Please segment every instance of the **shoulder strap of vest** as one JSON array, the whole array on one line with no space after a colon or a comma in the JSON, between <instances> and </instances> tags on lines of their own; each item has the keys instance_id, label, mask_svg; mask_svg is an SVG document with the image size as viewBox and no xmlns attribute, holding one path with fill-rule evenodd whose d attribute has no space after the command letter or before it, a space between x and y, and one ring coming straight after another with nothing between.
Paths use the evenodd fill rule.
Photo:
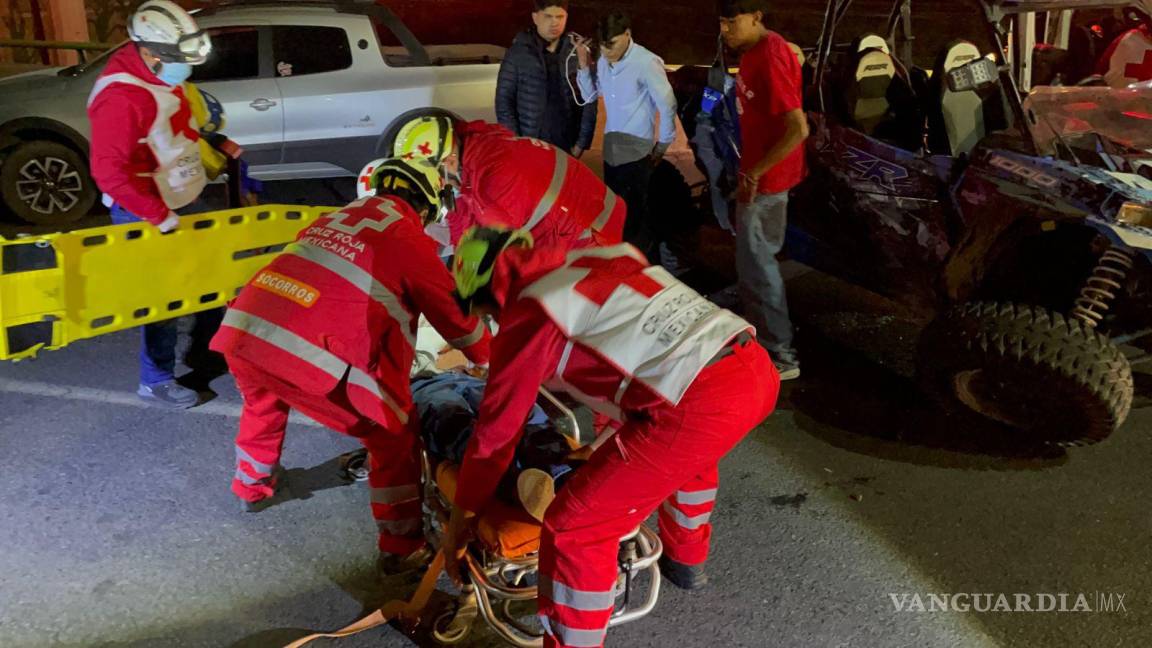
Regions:
<instances>
[{"instance_id":1,"label":"shoulder strap of vest","mask_svg":"<svg viewBox=\"0 0 1152 648\"><path fill-rule=\"evenodd\" d=\"M145 89L151 93L155 93L163 91L161 87L146 82L128 73L116 73L99 78L94 86L89 96L87 105L90 106L97 96L104 90L113 84L120 83L131 85Z\"/></svg>"}]
</instances>

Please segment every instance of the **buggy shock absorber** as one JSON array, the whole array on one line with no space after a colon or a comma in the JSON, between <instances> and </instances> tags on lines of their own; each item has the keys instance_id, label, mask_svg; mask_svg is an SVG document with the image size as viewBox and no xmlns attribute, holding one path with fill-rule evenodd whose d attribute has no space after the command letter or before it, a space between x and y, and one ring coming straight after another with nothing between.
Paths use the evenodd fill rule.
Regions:
<instances>
[{"instance_id":1,"label":"buggy shock absorber","mask_svg":"<svg viewBox=\"0 0 1152 648\"><path fill-rule=\"evenodd\" d=\"M1124 250L1112 248L1103 253L1097 265L1083 287L1072 311L1072 315L1091 328L1095 328L1104 318L1112 303L1122 288L1125 279L1134 266L1134 258L1132 254Z\"/></svg>"}]
</instances>

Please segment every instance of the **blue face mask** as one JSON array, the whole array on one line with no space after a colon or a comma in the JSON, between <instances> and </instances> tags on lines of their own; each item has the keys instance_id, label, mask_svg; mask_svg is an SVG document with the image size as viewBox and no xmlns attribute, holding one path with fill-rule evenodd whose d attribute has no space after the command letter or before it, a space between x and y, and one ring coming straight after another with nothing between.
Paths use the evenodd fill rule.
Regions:
<instances>
[{"instance_id":1,"label":"blue face mask","mask_svg":"<svg viewBox=\"0 0 1152 648\"><path fill-rule=\"evenodd\" d=\"M160 71L155 75L163 82L171 86L177 86L181 84L191 76L192 71L192 67L189 63L173 62L164 62Z\"/></svg>"}]
</instances>

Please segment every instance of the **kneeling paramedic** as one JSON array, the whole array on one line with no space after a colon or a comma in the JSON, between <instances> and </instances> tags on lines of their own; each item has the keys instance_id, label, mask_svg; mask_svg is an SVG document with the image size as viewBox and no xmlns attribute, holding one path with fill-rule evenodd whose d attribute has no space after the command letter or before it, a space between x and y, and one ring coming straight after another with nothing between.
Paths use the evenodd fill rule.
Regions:
<instances>
[{"instance_id":1,"label":"kneeling paramedic","mask_svg":"<svg viewBox=\"0 0 1152 648\"><path fill-rule=\"evenodd\" d=\"M619 540L659 507L659 526L665 549L661 568L672 583L689 590L704 585L711 528L709 522L718 489L718 461L775 408L780 379L766 351L755 342L753 327L737 316L712 304L658 266L652 267L631 244L564 251L531 248L527 234L481 228L463 237L453 263L458 298L473 313L491 313L500 324L479 419L462 463L457 500L443 546L454 570L470 518L484 509L511 459L527 414L542 383L622 422L618 431L572 476L545 513L540 558L539 610L546 630L545 646L602 646L614 604Z\"/></svg>"},{"instance_id":2,"label":"kneeling paramedic","mask_svg":"<svg viewBox=\"0 0 1152 648\"><path fill-rule=\"evenodd\" d=\"M382 569L406 567L406 557L419 555L423 547L418 453L418 417L414 417L408 376L413 363L416 326L421 313L454 346L475 363L487 363L490 335L477 317L462 315L452 295L453 280L423 227L442 216L438 170L425 160L390 160L374 168L376 196L361 199L315 222L246 285L229 309L211 348L224 353L245 402L235 447L237 466L231 490L254 510L256 503L274 496L282 446L291 408L331 428L359 439L368 451L372 512L378 526Z\"/></svg>"},{"instance_id":3,"label":"kneeling paramedic","mask_svg":"<svg viewBox=\"0 0 1152 648\"><path fill-rule=\"evenodd\" d=\"M445 116L425 116L414 119L403 126L396 137L395 154L408 158L426 157L441 165L449 183L458 188L459 194L448 217L453 245L469 227L476 225L519 228L530 232L540 247L572 248L621 243L627 207L590 169L557 147L537 139L518 137L502 126L479 121L457 122Z\"/></svg>"}]
</instances>

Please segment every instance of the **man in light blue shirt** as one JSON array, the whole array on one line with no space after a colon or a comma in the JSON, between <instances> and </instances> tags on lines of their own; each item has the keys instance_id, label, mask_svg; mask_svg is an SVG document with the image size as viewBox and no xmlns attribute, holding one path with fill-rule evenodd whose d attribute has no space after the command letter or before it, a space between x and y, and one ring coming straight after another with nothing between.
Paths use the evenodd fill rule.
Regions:
<instances>
[{"instance_id":1,"label":"man in light blue shirt","mask_svg":"<svg viewBox=\"0 0 1152 648\"><path fill-rule=\"evenodd\" d=\"M638 247L655 262L658 242L647 208L649 185L653 171L675 138L676 100L661 58L632 40L630 19L622 13L613 13L600 20L598 28L601 55L594 78L590 66L590 53L587 39L576 39L580 67L578 82L584 101L593 101L599 96L604 98L606 114L604 146L605 181L613 191L624 199L628 207L624 238ZM659 139L656 135L657 114L659 118Z\"/></svg>"}]
</instances>

